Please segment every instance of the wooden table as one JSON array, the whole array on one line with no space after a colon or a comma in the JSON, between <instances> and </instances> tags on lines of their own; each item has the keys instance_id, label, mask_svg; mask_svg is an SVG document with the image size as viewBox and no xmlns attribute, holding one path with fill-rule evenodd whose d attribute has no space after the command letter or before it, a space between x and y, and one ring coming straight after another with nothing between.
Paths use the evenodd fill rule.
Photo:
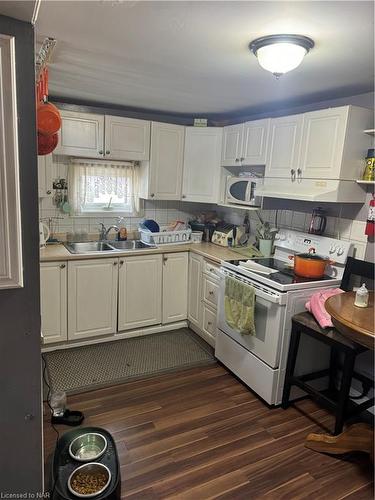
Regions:
<instances>
[{"instance_id":1,"label":"wooden table","mask_svg":"<svg viewBox=\"0 0 375 500\"><path fill-rule=\"evenodd\" d=\"M325 307L328 313L331 315L333 324L340 333L351 340L368 348L374 350L374 341L375 337L374 328L374 292L369 292L369 306L366 308L361 308L354 305L355 292L347 292L330 297L325 303ZM358 423L349 427L338 436L334 436L326 434L318 434L312 433L307 436L305 443L306 447L316 451L333 454L343 454L352 451L363 451L370 454L372 460L374 463L374 432L372 427L364 423Z\"/></svg>"},{"instance_id":2,"label":"wooden table","mask_svg":"<svg viewBox=\"0 0 375 500\"><path fill-rule=\"evenodd\" d=\"M367 308L358 307L354 305L355 296L355 292L346 292L330 297L325 303L325 307L328 313L331 315L333 324L341 334L355 342L368 348L374 350L374 340L375 336L374 329L374 292L369 292L369 304Z\"/></svg>"}]
</instances>

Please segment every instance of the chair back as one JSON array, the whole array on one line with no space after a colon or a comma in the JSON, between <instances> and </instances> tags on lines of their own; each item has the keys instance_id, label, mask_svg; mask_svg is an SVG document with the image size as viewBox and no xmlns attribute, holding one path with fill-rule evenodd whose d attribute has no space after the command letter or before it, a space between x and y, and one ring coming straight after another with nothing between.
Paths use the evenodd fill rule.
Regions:
<instances>
[{"instance_id":1,"label":"chair back","mask_svg":"<svg viewBox=\"0 0 375 500\"><path fill-rule=\"evenodd\" d=\"M374 263L369 262L356 259L352 257L348 257L342 280L340 288L346 291L352 291L354 287L360 287L364 282L369 290L374 290L374 275L375 267Z\"/></svg>"}]
</instances>

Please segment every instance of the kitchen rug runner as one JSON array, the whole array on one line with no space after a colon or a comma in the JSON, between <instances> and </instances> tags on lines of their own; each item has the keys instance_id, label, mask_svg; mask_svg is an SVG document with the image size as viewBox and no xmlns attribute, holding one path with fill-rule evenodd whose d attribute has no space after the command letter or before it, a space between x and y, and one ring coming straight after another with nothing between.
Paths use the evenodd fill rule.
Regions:
<instances>
[{"instance_id":1,"label":"kitchen rug runner","mask_svg":"<svg viewBox=\"0 0 375 500\"><path fill-rule=\"evenodd\" d=\"M153 334L80 347L64 349L43 353L47 368L47 379L52 391L62 390L70 394L87 391L96 388L125 382L131 379L162 373L173 370L182 369L215 361L212 348L203 341L187 328L183 328L175 331Z\"/></svg>"}]
</instances>

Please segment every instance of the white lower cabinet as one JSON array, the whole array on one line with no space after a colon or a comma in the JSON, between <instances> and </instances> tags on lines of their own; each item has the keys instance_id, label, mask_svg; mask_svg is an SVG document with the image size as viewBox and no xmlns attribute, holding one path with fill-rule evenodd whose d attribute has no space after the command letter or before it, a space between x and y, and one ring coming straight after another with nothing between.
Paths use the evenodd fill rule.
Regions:
<instances>
[{"instance_id":1,"label":"white lower cabinet","mask_svg":"<svg viewBox=\"0 0 375 500\"><path fill-rule=\"evenodd\" d=\"M204 333L208 336L207 340L211 338L214 340L216 337L217 314L217 310L209 306L205 303L203 303L203 315L202 328Z\"/></svg>"},{"instance_id":2,"label":"white lower cabinet","mask_svg":"<svg viewBox=\"0 0 375 500\"><path fill-rule=\"evenodd\" d=\"M178 253L163 254L163 284L162 323L166 324L186 320L187 316L188 290L188 252Z\"/></svg>"},{"instance_id":3,"label":"white lower cabinet","mask_svg":"<svg viewBox=\"0 0 375 500\"><path fill-rule=\"evenodd\" d=\"M67 264L64 262L43 262L40 267L40 275L41 311L41 328L43 336L43 341L45 344L50 343L67 341Z\"/></svg>"},{"instance_id":4,"label":"white lower cabinet","mask_svg":"<svg viewBox=\"0 0 375 500\"><path fill-rule=\"evenodd\" d=\"M191 253L189 257L189 267L188 300L188 320L194 325L200 328L202 324L201 303L201 289L202 275L203 261L202 257L196 254Z\"/></svg>"},{"instance_id":5,"label":"white lower cabinet","mask_svg":"<svg viewBox=\"0 0 375 500\"><path fill-rule=\"evenodd\" d=\"M160 324L161 323L162 285L162 255L139 256L120 258L119 279L118 327L118 331L122 331Z\"/></svg>"},{"instance_id":6,"label":"white lower cabinet","mask_svg":"<svg viewBox=\"0 0 375 500\"><path fill-rule=\"evenodd\" d=\"M118 262L118 258L99 258L77 261L69 261L68 266L68 340L77 340L95 336L108 335L116 332L117 316Z\"/></svg>"}]
</instances>

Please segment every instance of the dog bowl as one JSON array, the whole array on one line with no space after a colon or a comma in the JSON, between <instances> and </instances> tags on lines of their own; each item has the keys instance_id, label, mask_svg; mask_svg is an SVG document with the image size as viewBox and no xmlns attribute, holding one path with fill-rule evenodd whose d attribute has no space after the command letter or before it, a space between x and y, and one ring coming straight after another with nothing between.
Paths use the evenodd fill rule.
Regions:
<instances>
[{"instance_id":1,"label":"dog bowl","mask_svg":"<svg viewBox=\"0 0 375 500\"><path fill-rule=\"evenodd\" d=\"M102 434L98 433L86 433L79 436L73 440L70 444L69 449L69 453L72 458L78 461L83 462L92 462L98 459L105 451L107 447L107 440Z\"/></svg>"},{"instance_id":2,"label":"dog bowl","mask_svg":"<svg viewBox=\"0 0 375 500\"><path fill-rule=\"evenodd\" d=\"M107 466L100 463L90 462L91 463L84 464L76 468L69 477L67 486L70 492L77 497L82 498L91 498L99 495L109 486L111 479L111 473Z\"/></svg>"}]
</instances>

